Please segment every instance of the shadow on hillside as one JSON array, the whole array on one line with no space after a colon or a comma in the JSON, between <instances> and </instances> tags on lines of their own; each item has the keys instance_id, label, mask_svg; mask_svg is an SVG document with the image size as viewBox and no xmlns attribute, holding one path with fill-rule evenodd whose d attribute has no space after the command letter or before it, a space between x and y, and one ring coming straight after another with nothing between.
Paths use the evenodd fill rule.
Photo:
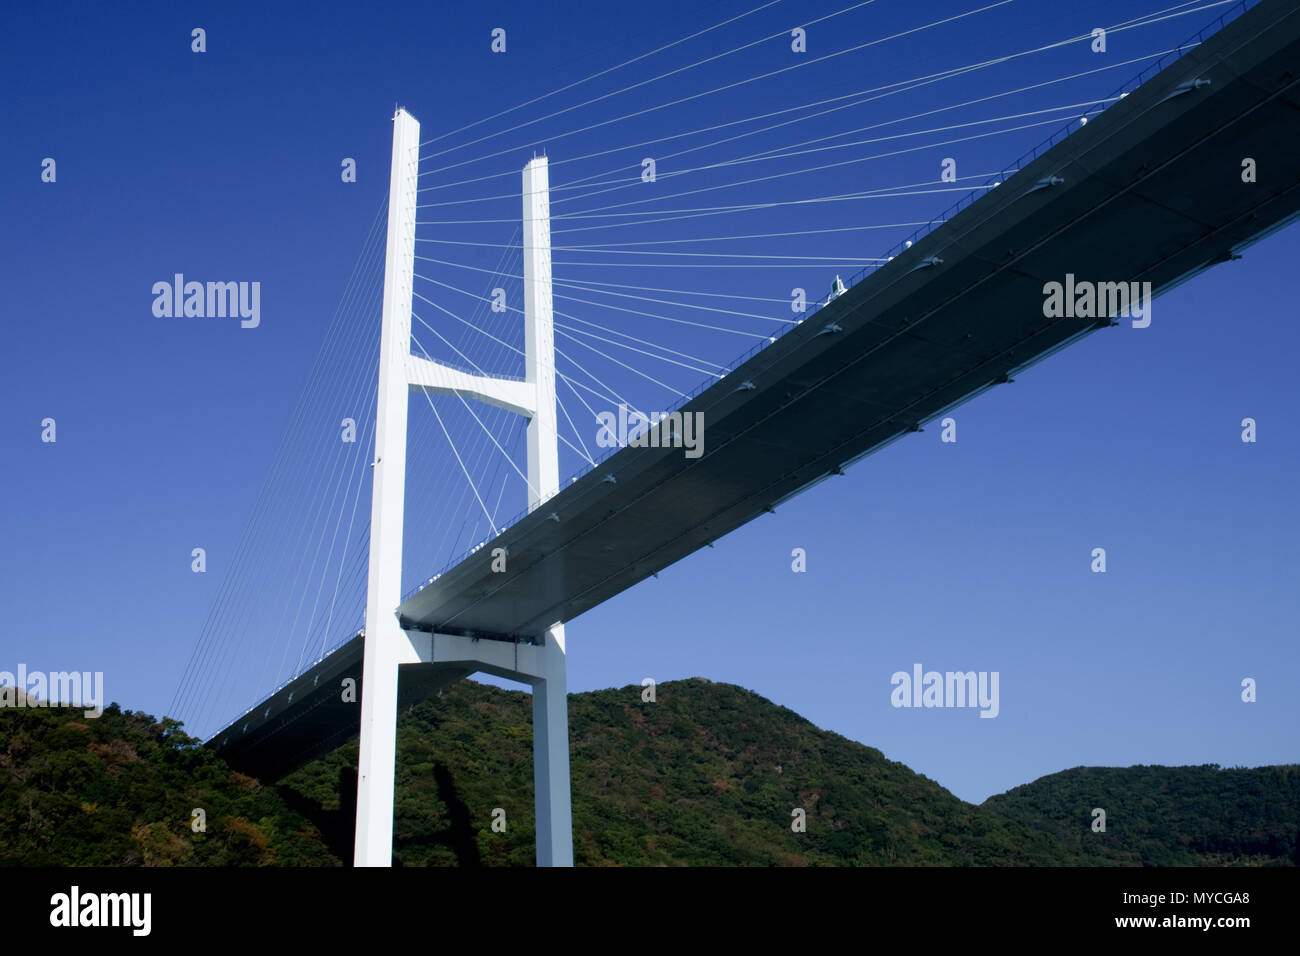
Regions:
<instances>
[{"instance_id":1,"label":"shadow on hillside","mask_svg":"<svg viewBox=\"0 0 1300 956\"><path fill-rule=\"evenodd\" d=\"M278 787L277 791L288 807L310 820L318 829L326 846L345 866L350 865L354 855L357 775L356 767L346 767L339 770L338 790L341 806L336 810L327 810L318 802L288 787ZM409 838L402 842L404 846L445 846L453 853L459 867L476 868L482 864L468 805L460 798L450 770L443 764L434 765L434 779L439 797L446 807L449 827L425 837ZM396 867L403 865L396 855L392 863Z\"/></svg>"},{"instance_id":2,"label":"shadow on hillside","mask_svg":"<svg viewBox=\"0 0 1300 956\"><path fill-rule=\"evenodd\" d=\"M445 829L423 836L411 836L402 841L402 849L413 849L417 847L444 846L453 854L460 868L477 868L481 866L481 859L477 844L468 806L460 798L450 770L442 763L435 763L433 774L438 796L445 806L449 825Z\"/></svg>"},{"instance_id":3,"label":"shadow on hillside","mask_svg":"<svg viewBox=\"0 0 1300 956\"><path fill-rule=\"evenodd\" d=\"M470 817L469 807L460 799L451 774L444 764L435 764L434 775L440 797L446 806L450 825L439 836L454 853L460 867L480 867L481 860Z\"/></svg>"},{"instance_id":4,"label":"shadow on hillside","mask_svg":"<svg viewBox=\"0 0 1300 956\"><path fill-rule=\"evenodd\" d=\"M318 829L327 848L346 866L350 866L354 855L357 778L356 767L344 767L339 770L338 789L341 807L336 810L327 810L317 801L309 798L291 788L284 786L277 787L277 792L288 807L310 820Z\"/></svg>"}]
</instances>

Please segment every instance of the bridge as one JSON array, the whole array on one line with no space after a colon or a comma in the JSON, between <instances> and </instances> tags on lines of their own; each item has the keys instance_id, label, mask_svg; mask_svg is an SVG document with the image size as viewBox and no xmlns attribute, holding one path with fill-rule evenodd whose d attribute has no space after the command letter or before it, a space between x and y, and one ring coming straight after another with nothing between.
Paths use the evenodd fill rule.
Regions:
<instances>
[{"instance_id":1,"label":"bridge","mask_svg":"<svg viewBox=\"0 0 1300 956\"><path fill-rule=\"evenodd\" d=\"M950 215L680 404L646 447L621 447L561 489L558 484L547 161L530 161L523 174L525 374L517 379L473 373L409 354L419 126L399 109L394 129L365 628L212 736L208 742L234 766L272 780L361 731L357 864L387 865L391 851L394 726L397 709L479 670L533 684L539 864L570 865L564 624L875 452L1086 335L1127 322L1139 328L1150 319L1149 298L1241 253L1300 214L1300 156L1295 148L1300 104L1300 10L1286 0L1262 0L1204 37L1084 123L1064 131ZM400 595L407 393L467 396L527 419L530 511L411 593ZM1097 309L1071 293L1084 287L1138 292L1127 315L1115 300ZM703 451L696 458L683 453L682 430L687 421L703 422ZM361 707L338 692L349 677L361 689ZM1069 302L1049 303L1054 282Z\"/></svg>"}]
</instances>

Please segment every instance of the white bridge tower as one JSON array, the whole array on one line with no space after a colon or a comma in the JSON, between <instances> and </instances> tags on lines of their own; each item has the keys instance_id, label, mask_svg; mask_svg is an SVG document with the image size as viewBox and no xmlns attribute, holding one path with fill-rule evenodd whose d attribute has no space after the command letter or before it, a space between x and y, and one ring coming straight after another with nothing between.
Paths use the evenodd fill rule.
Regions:
<instances>
[{"instance_id":1,"label":"white bridge tower","mask_svg":"<svg viewBox=\"0 0 1300 956\"><path fill-rule=\"evenodd\" d=\"M518 635L535 642L528 645L402 630L395 612L401 600L401 582L408 405L410 391L467 396L527 416L527 467L530 511L558 491L558 456L552 300L548 167L546 157L535 158L524 167L522 220L525 341L525 381L468 374L410 353L419 139L419 122L399 108L394 121L380 355L367 600L365 622L355 854L356 866L391 866L399 667L408 663L458 663L532 685L537 865L573 865L564 624L556 622L541 635Z\"/></svg>"}]
</instances>

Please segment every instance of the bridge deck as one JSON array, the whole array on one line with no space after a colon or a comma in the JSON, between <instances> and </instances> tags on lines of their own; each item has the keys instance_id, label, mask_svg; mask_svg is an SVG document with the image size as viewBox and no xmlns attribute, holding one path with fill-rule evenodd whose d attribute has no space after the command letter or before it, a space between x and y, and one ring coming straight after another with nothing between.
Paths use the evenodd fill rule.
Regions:
<instances>
[{"instance_id":1,"label":"bridge deck","mask_svg":"<svg viewBox=\"0 0 1300 956\"><path fill-rule=\"evenodd\" d=\"M529 635L583 612L760 515L775 504L1077 335L1097 328L1095 321L1044 317L1044 284L1074 274L1083 281L1149 281L1157 292L1224 257L1300 207L1295 187L1300 175L1300 126L1290 72L1300 64L1293 38L1300 15L1290 14L1288 30L1266 29L1249 14L1146 84L682 407L704 417L705 455L688 460L679 449L622 449L562 493L399 606L400 619L407 628L493 635ZM1258 184L1241 181L1243 156L1255 157L1263 173ZM491 572L491 548L508 549L508 572ZM1181 83L1209 79L1211 85L1165 100ZM1060 177L1063 184L1034 190L1046 177ZM932 256L942 264L921 267Z\"/></svg>"},{"instance_id":2,"label":"bridge deck","mask_svg":"<svg viewBox=\"0 0 1300 956\"><path fill-rule=\"evenodd\" d=\"M552 622L567 621L751 520L777 504L1072 340L1110 323L1102 320L1044 316L1044 284L1052 281L1149 282L1157 293L1221 261L1295 217L1300 208L1300 102L1295 85L1300 65L1300 10L1284 0L1264 0L1127 96L683 406L682 411L704 415L704 455L692 460L681 449L623 448L396 609L405 628L503 638L536 635ZM356 733L358 708L288 702L289 685L233 726L212 739L229 757L287 770L295 742ZM358 640L316 666L335 680L327 693L338 700L335 656L360 664ZM507 572L491 572L491 553L497 546L508 549ZM1258 183L1242 182L1242 158L1258 161ZM424 674L427 685L456 676Z\"/></svg>"}]
</instances>

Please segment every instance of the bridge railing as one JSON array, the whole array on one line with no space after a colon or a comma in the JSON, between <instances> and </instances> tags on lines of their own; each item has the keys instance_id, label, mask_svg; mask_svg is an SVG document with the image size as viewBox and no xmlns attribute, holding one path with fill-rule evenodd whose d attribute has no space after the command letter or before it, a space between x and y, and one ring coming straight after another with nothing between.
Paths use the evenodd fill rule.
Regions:
<instances>
[{"instance_id":1,"label":"bridge railing","mask_svg":"<svg viewBox=\"0 0 1300 956\"><path fill-rule=\"evenodd\" d=\"M885 256L890 260L942 225L973 202L1057 145L1082 126L1076 119L1068 123L1004 168L1002 172L990 178L891 249ZM1167 52L1116 89L1111 95L1081 112L1078 118L1089 119L1137 88L1223 27L1230 19L1234 19L1259 2L1259 0L1240 0L1234 5L1174 49ZM845 286L850 287L878 266L867 266L854 275Z\"/></svg>"}]
</instances>

